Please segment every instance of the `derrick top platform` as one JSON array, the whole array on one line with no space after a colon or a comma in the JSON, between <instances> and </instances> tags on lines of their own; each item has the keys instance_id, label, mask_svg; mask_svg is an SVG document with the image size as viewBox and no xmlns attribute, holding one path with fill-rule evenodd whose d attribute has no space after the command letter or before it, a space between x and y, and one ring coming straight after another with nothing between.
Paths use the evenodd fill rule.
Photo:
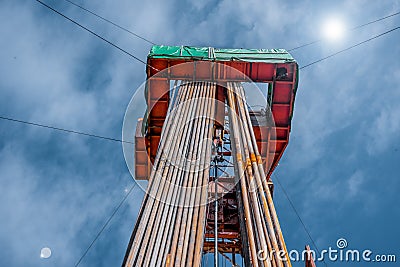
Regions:
<instances>
[{"instance_id":1,"label":"derrick top platform","mask_svg":"<svg viewBox=\"0 0 400 267\"><path fill-rule=\"evenodd\" d=\"M197 63L196 70L192 72L187 69L183 71L176 68L175 74L168 72L171 78L182 79L192 79L242 81L249 78L255 82L272 82L276 76L276 70L279 69L278 74L283 74L286 68L286 79L295 78L295 76L297 81L298 69L297 64L293 57L284 49L225 49L209 47L173 46L153 46L150 51L147 58L147 76L150 77L165 69L184 63L193 62ZM235 69L248 77L242 77L239 75L231 75L222 69L224 65ZM209 62L216 62L221 63L214 69L209 69L213 66Z\"/></svg>"},{"instance_id":2,"label":"derrick top platform","mask_svg":"<svg viewBox=\"0 0 400 267\"><path fill-rule=\"evenodd\" d=\"M268 90L267 101L272 114L275 125L272 127L260 124L260 120L254 119L253 128L258 146L269 179L288 144L295 97L298 85L299 68L297 63L291 55L284 49L222 49L210 47L170 46L157 45L152 47L147 58L147 79L145 93L147 108L143 121L139 121L137 127L135 157L135 173L136 179L147 179L151 170L150 166L155 160L162 129L170 102L170 95L171 81L209 81L218 82L216 98L220 103L224 103L226 98L222 84L229 82L251 82L268 84ZM216 115L218 121L222 121L226 110L218 105Z\"/></svg>"}]
</instances>

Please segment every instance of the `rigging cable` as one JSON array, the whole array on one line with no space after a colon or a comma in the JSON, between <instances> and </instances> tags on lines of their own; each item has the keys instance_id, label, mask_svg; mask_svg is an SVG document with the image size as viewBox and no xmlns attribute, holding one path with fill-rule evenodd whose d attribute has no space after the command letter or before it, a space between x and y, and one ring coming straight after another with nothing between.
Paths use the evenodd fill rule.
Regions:
<instances>
[{"instance_id":1,"label":"rigging cable","mask_svg":"<svg viewBox=\"0 0 400 267\"><path fill-rule=\"evenodd\" d=\"M110 41L98 34L86 27L74 20L62 13L48 5L40 0L34 0L37 2L61 16L83 29L95 36L114 47L129 56L136 60L153 69L154 70L158 71L159 70L153 67L154 66L149 65L144 61L131 53L122 48Z\"/></svg>"},{"instance_id":2,"label":"rigging cable","mask_svg":"<svg viewBox=\"0 0 400 267\"><path fill-rule=\"evenodd\" d=\"M378 38L395 31L399 29L400 29L400 27L398 26L387 31L372 37L368 39L351 46L344 49L338 51L334 53L322 58L310 63L300 67L300 69L304 69L315 64L342 53L349 50L366 43Z\"/></svg>"},{"instance_id":3,"label":"rigging cable","mask_svg":"<svg viewBox=\"0 0 400 267\"><path fill-rule=\"evenodd\" d=\"M119 139L102 136L99 135L86 133L82 131L78 131L62 128L51 126L44 124L35 123L30 121L22 120L17 119L5 116L0 116L0 120L6 120L14 122L26 124L39 127L60 131L87 136L97 138L113 141L124 143L134 144L133 142L121 140ZM396 30L400 29L400 27L397 27L390 30L370 38L361 42L339 51L320 59L300 67L300 69L304 69L332 57L356 47L390 33ZM35 1L41 1L37 0Z\"/></svg>"},{"instance_id":4,"label":"rigging cable","mask_svg":"<svg viewBox=\"0 0 400 267\"><path fill-rule=\"evenodd\" d=\"M345 30L347 31L353 31L360 28L365 27L365 26L373 24L391 17L396 16L400 14L400 12L397 12L392 14L375 20L370 22L365 23L361 25L354 27L350 29ZM308 43L295 47L286 51L290 52L310 45L318 43L323 41L325 39L319 39Z\"/></svg>"},{"instance_id":5,"label":"rigging cable","mask_svg":"<svg viewBox=\"0 0 400 267\"><path fill-rule=\"evenodd\" d=\"M277 176L274 172L273 176L276 178L273 180L277 181L279 186L286 197L289 203L296 215L303 227L308 236L316 250L318 254L322 256L316 244L316 243L312 237L310 232L306 226L300 215L295 206L284 187L281 183L277 177ZM327 266L327 264L323 258L322 259L323 261L325 266Z\"/></svg>"},{"instance_id":6,"label":"rigging cable","mask_svg":"<svg viewBox=\"0 0 400 267\"><path fill-rule=\"evenodd\" d=\"M101 229L97 234L90 244L87 248L74 266L75 267L76 267L80 264L83 259L87 254L90 249L94 244L103 232L122 205L126 200L136 185L136 182L130 189L127 194L126 194L122 200L114 210L113 212Z\"/></svg>"},{"instance_id":7,"label":"rigging cable","mask_svg":"<svg viewBox=\"0 0 400 267\"><path fill-rule=\"evenodd\" d=\"M84 7L69 0L63 0L87 12L99 18L104 21L105 21L122 30L152 45L156 45L157 44L148 39L133 32L125 27L123 27L112 21L104 17L99 15L92 11Z\"/></svg>"},{"instance_id":8,"label":"rigging cable","mask_svg":"<svg viewBox=\"0 0 400 267\"><path fill-rule=\"evenodd\" d=\"M73 130L57 127L52 126L44 124L35 123L30 121L21 120L13 118L2 116L0 116L0 119L18 123L25 124L33 126L45 128L53 130L76 134L78 135L82 135L95 138L112 141L123 143L134 144L134 142L121 140L119 139L108 137L87 133L80 131Z\"/></svg>"}]
</instances>

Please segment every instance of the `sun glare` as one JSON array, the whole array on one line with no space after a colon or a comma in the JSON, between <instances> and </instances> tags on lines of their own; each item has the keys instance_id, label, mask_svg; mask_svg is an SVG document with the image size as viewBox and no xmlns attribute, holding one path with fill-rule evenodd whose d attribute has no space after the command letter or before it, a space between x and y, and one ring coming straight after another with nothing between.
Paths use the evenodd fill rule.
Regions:
<instances>
[{"instance_id":1,"label":"sun glare","mask_svg":"<svg viewBox=\"0 0 400 267\"><path fill-rule=\"evenodd\" d=\"M323 25L322 31L323 33L324 38L335 41L342 39L344 35L345 30L344 25L342 21L338 19L328 19Z\"/></svg>"}]
</instances>

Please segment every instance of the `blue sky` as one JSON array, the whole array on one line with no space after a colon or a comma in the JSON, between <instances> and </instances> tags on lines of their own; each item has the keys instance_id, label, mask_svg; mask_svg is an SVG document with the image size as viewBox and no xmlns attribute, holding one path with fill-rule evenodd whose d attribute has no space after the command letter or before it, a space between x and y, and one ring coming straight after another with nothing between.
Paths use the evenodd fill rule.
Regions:
<instances>
[{"instance_id":1,"label":"blue sky","mask_svg":"<svg viewBox=\"0 0 400 267\"><path fill-rule=\"evenodd\" d=\"M320 250L335 247L337 238L346 238L351 249L369 249L376 253L396 254L400 261L399 239L400 139L400 30L390 34L301 71L290 143L273 178L278 179L286 190ZM73 266L134 182L125 164L121 144L0 120L0 266ZM145 79L145 66L46 9L33 0L0 1L0 115L75 130L121 139L122 121L130 98ZM192 1L75 1L158 44L211 46L233 48L292 48L321 37L320 26L329 16L339 16L351 27L400 11L400 2L355 0L341 1ZM132 193L79 266L120 266L144 193L136 186ZM95 18L63 1L45 1L143 60L152 46ZM400 25L400 15L350 33L340 42L323 42L291 53L301 66L343 48ZM301 250L305 244L312 244L280 187L276 185L275 200L288 248ZM53 255L47 260L39 258L41 248L46 246L52 249ZM393 263L362 263L363 266L397 266ZM328 266L346 266L352 263L326 261Z\"/></svg>"}]
</instances>

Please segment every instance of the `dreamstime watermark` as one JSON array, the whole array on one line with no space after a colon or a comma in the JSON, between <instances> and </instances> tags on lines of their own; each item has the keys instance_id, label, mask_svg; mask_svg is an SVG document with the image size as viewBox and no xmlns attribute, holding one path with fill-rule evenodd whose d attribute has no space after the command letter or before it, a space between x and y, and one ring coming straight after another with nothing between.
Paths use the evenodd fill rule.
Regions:
<instances>
[{"instance_id":1,"label":"dreamstime watermark","mask_svg":"<svg viewBox=\"0 0 400 267\"><path fill-rule=\"evenodd\" d=\"M282 261L287 261L289 257L291 262L306 261L312 259L317 262L331 261L334 262L338 261L345 262L376 262L385 263L396 262L396 254L375 254L372 250L368 249L361 250L357 249L347 249L348 243L345 238L339 238L336 243L336 247L334 248L330 247L321 251L319 256L314 250L308 250L306 249L302 251L294 250L287 252L283 250L279 251L271 250L262 250L258 251L257 256L259 260L265 260L269 258L277 258Z\"/></svg>"}]
</instances>

